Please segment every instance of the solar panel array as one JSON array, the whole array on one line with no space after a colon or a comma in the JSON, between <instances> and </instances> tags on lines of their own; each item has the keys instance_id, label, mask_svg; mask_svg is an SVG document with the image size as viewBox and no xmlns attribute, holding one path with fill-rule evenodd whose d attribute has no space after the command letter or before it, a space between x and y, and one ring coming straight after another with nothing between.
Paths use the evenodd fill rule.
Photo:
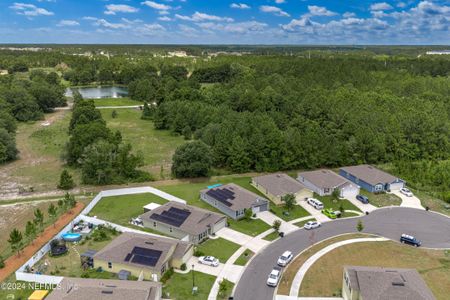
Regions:
<instances>
[{"instance_id":1,"label":"solar panel array","mask_svg":"<svg viewBox=\"0 0 450 300\"><path fill-rule=\"evenodd\" d=\"M187 210L181 209L174 207L170 207L169 210L165 210L160 214L152 214L149 218L167 224L168 224L172 226L178 227L182 225L189 216L191 212Z\"/></svg>"},{"instance_id":2,"label":"solar panel array","mask_svg":"<svg viewBox=\"0 0 450 300\"><path fill-rule=\"evenodd\" d=\"M212 197L225 205L229 207L233 205L232 204L230 201L235 199L235 193L232 191L226 188L222 188L224 189L212 189L208 190L206 194Z\"/></svg>"},{"instance_id":3,"label":"solar panel array","mask_svg":"<svg viewBox=\"0 0 450 300\"><path fill-rule=\"evenodd\" d=\"M131 262L143 265L150 266L155 266L159 259L162 253L162 251L158 250L150 249L135 246L130 254L129 252L123 261L127 262L131 261Z\"/></svg>"}]
</instances>

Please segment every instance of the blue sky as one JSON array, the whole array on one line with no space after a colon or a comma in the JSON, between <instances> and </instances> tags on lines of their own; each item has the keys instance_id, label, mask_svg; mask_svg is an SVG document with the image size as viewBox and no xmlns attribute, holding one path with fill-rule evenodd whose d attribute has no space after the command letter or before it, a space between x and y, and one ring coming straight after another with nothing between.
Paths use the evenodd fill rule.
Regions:
<instances>
[{"instance_id":1,"label":"blue sky","mask_svg":"<svg viewBox=\"0 0 450 300\"><path fill-rule=\"evenodd\" d=\"M151 1L117 0L0 0L0 43L120 43L229 44L446 44L450 44L450 0L419 1L409 0L380 1L354 0L200 0L157 0Z\"/></svg>"}]
</instances>

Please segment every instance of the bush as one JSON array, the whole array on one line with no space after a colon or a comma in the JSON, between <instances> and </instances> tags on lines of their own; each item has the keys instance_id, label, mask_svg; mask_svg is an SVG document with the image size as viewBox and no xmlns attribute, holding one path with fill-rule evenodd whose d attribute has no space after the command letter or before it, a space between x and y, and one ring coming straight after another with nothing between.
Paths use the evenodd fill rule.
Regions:
<instances>
[{"instance_id":1,"label":"bush","mask_svg":"<svg viewBox=\"0 0 450 300\"><path fill-rule=\"evenodd\" d=\"M206 255L203 253L205 252L203 252L199 250L195 250L194 252L194 256L198 257Z\"/></svg>"},{"instance_id":2,"label":"bush","mask_svg":"<svg viewBox=\"0 0 450 300\"><path fill-rule=\"evenodd\" d=\"M60 180L59 183L57 187L60 189L67 190L72 189L75 185L75 184L72 177L67 170L63 170L60 176Z\"/></svg>"},{"instance_id":3,"label":"bush","mask_svg":"<svg viewBox=\"0 0 450 300\"><path fill-rule=\"evenodd\" d=\"M0 269L1 269L5 267L5 263L3 258L4 257L0 256Z\"/></svg>"},{"instance_id":4,"label":"bush","mask_svg":"<svg viewBox=\"0 0 450 300\"><path fill-rule=\"evenodd\" d=\"M167 282L172 276L174 273L174 272L173 268L171 268L165 272L162 276L160 280L163 284Z\"/></svg>"},{"instance_id":5,"label":"bush","mask_svg":"<svg viewBox=\"0 0 450 300\"><path fill-rule=\"evenodd\" d=\"M180 270L184 271L188 269L187 268L186 263L184 263L180 266Z\"/></svg>"}]
</instances>

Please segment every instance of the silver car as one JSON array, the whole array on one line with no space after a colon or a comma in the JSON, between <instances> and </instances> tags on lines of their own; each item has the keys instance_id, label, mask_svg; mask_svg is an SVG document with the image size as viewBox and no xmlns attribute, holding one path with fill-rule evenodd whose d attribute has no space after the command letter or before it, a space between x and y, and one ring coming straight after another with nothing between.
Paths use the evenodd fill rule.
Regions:
<instances>
[{"instance_id":1,"label":"silver car","mask_svg":"<svg viewBox=\"0 0 450 300\"><path fill-rule=\"evenodd\" d=\"M317 228L321 226L321 223L317 221L308 221L306 224L305 222L304 229L308 230Z\"/></svg>"},{"instance_id":2,"label":"silver car","mask_svg":"<svg viewBox=\"0 0 450 300\"><path fill-rule=\"evenodd\" d=\"M278 284L281 277L281 268L275 266L269 275L267 281L267 285L272 287L276 287Z\"/></svg>"}]
</instances>

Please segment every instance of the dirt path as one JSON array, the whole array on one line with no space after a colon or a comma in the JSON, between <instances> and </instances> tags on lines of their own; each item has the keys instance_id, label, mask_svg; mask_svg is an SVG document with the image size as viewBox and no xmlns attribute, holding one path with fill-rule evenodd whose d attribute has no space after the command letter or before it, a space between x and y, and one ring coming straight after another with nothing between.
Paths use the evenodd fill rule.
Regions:
<instances>
[{"instance_id":1,"label":"dirt path","mask_svg":"<svg viewBox=\"0 0 450 300\"><path fill-rule=\"evenodd\" d=\"M24 248L21 252L20 256L15 255L5 260L5 268L0 269L0 283L4 280L14 272L36 253L36 252L50 240L63 228L68 224L81 212L84 207L84 204L78 201L76 207L72 209L68 212L62 215L56 222L45 229L34 241L34 243Z\"/></svg>"}]
</instances>

